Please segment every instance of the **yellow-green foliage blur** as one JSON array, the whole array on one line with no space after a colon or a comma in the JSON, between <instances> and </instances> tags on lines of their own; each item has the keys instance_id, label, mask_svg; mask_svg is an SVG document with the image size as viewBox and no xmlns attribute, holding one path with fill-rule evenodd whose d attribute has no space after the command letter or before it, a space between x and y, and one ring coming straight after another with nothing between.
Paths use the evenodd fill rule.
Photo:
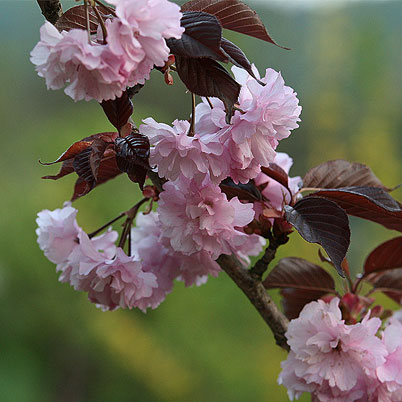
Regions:
<instances>
[{"instance_id":1,"label":"yellow-green foliage blur","mask_svg":"<svg viewBox=\"0 0 402 402\"><path fill-rule=\"evenodd\" d=\"M0 264L0 401L9 402L104 402L279 402L287 400L286 390L276 384L281 362L287 355L276 346L268 329L246 299L224 274L199 288L186 288L179 283L159 308L144 315L138 311L101 312L86 300L86 296L57 281L55 266L46 260L36 244L35 217L38 210L59 208L72 194L73 176L56 182L40 180L41 176L56 173L57 167L42 167L37 160L52 161L77 139L112 129L96 102L76 104L61 91L46 91L44 80L38 77L29 61L29 53L39 38L39 28L43 20L35 1L4 1L0 2L1 61L0 68L1 175ZM303 110L301 127L280 144L279 150L290 154L295 160L292 175L303 175L308 168L328 159L343 158L369 164L388 187L402 182L401 159L402 99L401 2L366 2L344 8L303 11L264 8L260 3L254 4L275 40L293 50L287 51L250 38L228 32L227 37L238 44L261 71L268 67L281 71L287 84L297 90ZM154 72L151 81L134 100L134 118L137 123L151 115L158 121L169 123L177 118L188 119L192 102L177 78L174 87L165 86L161 73ZM137 187L123 176L98 188L76 203L80 225L90 232L132 205L138 195ZM352 243L349 255L353 271L357 272L367 254L374 246L397 235L377 225L352 219ZM299 255L318 263L317 246L308 244L293 234L289 245L280 250L278 258ZM402 193L399 189L392 194L401 201Z\"/></svg>"}]
</instances>

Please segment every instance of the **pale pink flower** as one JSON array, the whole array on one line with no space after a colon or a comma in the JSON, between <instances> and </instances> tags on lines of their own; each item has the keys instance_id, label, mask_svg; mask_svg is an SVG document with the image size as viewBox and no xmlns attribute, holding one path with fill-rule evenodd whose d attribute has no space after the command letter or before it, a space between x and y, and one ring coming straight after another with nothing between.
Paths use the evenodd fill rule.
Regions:
<instances>
[{"instance_id":1,"label":"pale pink flower","mask_svg":"<svg viewBox=\"0 0 402 402\"><path fill-rule=\"evenodd\" d=\"M209 275L213 277L217 277L221 271L219 264L215 261L207 251L202 250L189 256L176 252L175 254L180 261L180 274L177 279L184 282L185 286L190 286L194 285L199 286L206 283Z\"/></svg>"},{"instance_id":2,"label":"pale pink flower","mask_svg":"<svg viewBox=\"0 0 402 402\"><path fill-rule=\"evenodd\" d=\"M166 295L172 291L174 280L180 273L179 267L181 263L180 259L176 257L174 252L167 243L167 247L161 242L161 225L159 221L159 215L155 212L151 212L145 215L141 213L137 216L136 223L136 227L133 227L131 236L132 240L132 252L141 262L143 271L154 274L158 285L152 289L152 293L149 297L143 298L137 302L139 308L144 310L149 307L155 310L166 297Z\"/></svg>"},{"instance_id":3,"label":"pale pink flower","mask_svg":"<svg viewBox=\"0 0 402 402\"><path fill-rule=\"evenodd\" d=\"M238 230L251 222L254 217L254 212L251 204L242 204L236 197L228 201L225 194L221 192L220 188L206 179L201 185L191 182L182 177L175 182L169 182L164 185L164 190L160 196L159 208L160 220L162 227L162 235L168 238L171 246L176 251L188 255L204 250L208 252L214 260L218 258L220 254L231 254L237 250L244 254L248 255L250 250L255 247L255 242L260 244L258 236L250 236Z\"/></svg>"},{"instance_id":4,"label":"pale pink flower","mask_svg":"<svg viewBox=\"0 0 402 402\"><path fill-rule=\"evenodd\" d=\"M64 262L75 247L78 245L77 240L78 234L80 229L76 221L76 215L78 211L72 207L70 203L68 203L61 209L57 209L53 211L48 210L44 210L38 213L38 217L36 221L38 225L36 232L38 239L37 239L40 249L44 251L45 256L52 262L58 264Z\"/></svg>"},{"instance_id":5,"label":"pale pink flower","mask_svg":"<svg viewBox=\"0 0 402 402\"><path fill-rule=\"evenodd\" d=\"M31 62L36 65L36 69L39 75L45 78L48 89L59 89L68 84L64 92L76 101L83 99L88 100L95 99L100 102L104 100L109 100L120 96L127 86L129 77L129 71L125 69L125 59L114 55L108 47L95 41L88 42L88 36L85 30L76 29L60 32L50 22L45 22L40 31L40 41L31 52Z\"/></svg>"},{"instance_id":6,"label":"pale pink flower","mask_svg":"<svg viewBox=\"0 0 402 402\"><path fill-rule=\"evenodd\" d=\"M131 257L127 256L121 248L117 248L116 255L112 260L107 260L96 269L96 274L91 283L88 296L91 301L99 305L105 310L113 310L119 307L130 309L139 305L142 299L147 298L151 296L154 288L158 286L156 278L154 274L143 271L141 263L135 256Z\"/></svg>"},{"instance_id":7,"label":"pale pink flower","mask_svg":"<svg viewBox=\"0 0 402 402\"><path fill-rule=\"evenodd\" d=\"M255 179L255 184L258 186L268 183L262 192L262 195L268 200L271 207L281 211L283 209L283 205L289 204L292 196L296 194L300 187L302 180L300 176L288 178L288 184L291 195L288 190L278 182L262 172L261 171ZM273 162L283 169L288 174L294 160L287 154L278 152Z\"/></svg>"},{"instance_id":8,"label":"pale pink flower","mask_svg":"<svg viewBox=\"0 0 402 402\"><path fill-rule=\"evenodd\" d=\"M385 383L388 391L393 392L402 389L402 325L398 320L394 320L384 329L382 340L388 353L384 364L377 368L377 376L382 383Z\"/></svg>"},{"instance_id":9,"label":"pale pink flower","mask_svg":"<svg viewBox=\"0 0 402 402\"><path fill-rule=\"evenodd\" d=\"M184 30L180 25L181 14L179 6L167 0L111 0L108 2L116 6L116 12L118 19L113 20L111 24L113 26L108 33L108 40L116 54L122 54L121 50L124 48L127 57L131 59L136 65L130 76L130 86L139 83L144 83L149 77L150 72L154 65L162 67L168 58L169 54L169 49L166 44L165 39L172 38L180 38ZM139 61L139 50L144 51L144 57ZM117 44L121 42L121 47Z\"/></svg>"},{"instance_id":10,"label":"pale pink flower","mask_svg":"<svg viewBox=\"0 0 402 402\"><path fill-rule=\"evenodd\" d=\"M78 244L72 251L64 262L58 265L56 269L60 274L59 281L66 282L73 286L75 290L84 291L89 292L92 280L96 277L96 272L95 268L102 264L107 260L111 259L115 256L116 250L115 242L118 237L118 233L109 229L106 233L91 239L88 236L81 228L78 234Z\"/></svg>"},{"instance_id":11,"label":"pale pink flower","mask_svg":"<svg viewBox=\"0 0 402 402\"><path fill-rule=\"evenodd\" d=\"M147 118L139 128L141 133L147 135L150 139L151 144L155 148L151 148L150 163L157 166L159 176L172 180L176 180L181 174L189 179L193 179L200 183L208 174L214 184L219 184L228 174L228 166L229 160L219 139L212 135L205 135L201 137L196 134L192 137L188 136L190 126L190 122L176 120L171 127L165 124L156 122L151 118Z\"/></svg>"},{"instance_id":12,"label":"pale pink flower","mask_svg":"<svg viewBox=\"0 0 402 402\"><path fill-rule=\"evenodd\" d=\"M230 126L226 123L223 103L219 100L213 100L213 108L208 108L206 102L196 107L196 130L200 135L205 134L217 133L231 157L230 176L236 182L245 182L257 176L259 165L265 166L274 161L276 148L280 140L289 136L291 131L298 126L299 116L302 108L298 104L298 100L292 88L285 86L280 74L271 69L266 69L266 76L260 80L267 85L262 86L246 72L236 67L232 68L237 80L242 86L238 103L241 111L237 110L232 118ZM259 72L255 71L257 77Z\"/></svg>"},{"instance_id":13,"label":"pale pink flower","mask_svg":"<svg viewBox=\"0 0 402 402\"><path fill-rule=\"evenodd\" d=\"M213 260L208 252L202 250L189 256L176 251L171 247L169 239L162 237L161 224L158 212L151 212L149 215L139 214L137 218L137 226L132 229L132 250L141 260L144 271L153 273L157 277L158 287L154 289L152 296L141 301L144 307L156 308L165 298L168 293L172 290L174 279L182 280L187 286L204 284L207 280L209 275L216 277L220 271L219 265Z\"/></svg>"},{"instance_id":14,"label":"pale pink flower","mask_svg":"<svg viewBox=\"0 0 402 402\"><path fill-rule=\"evenodd\" d=\"M370 319L368 314L362 322L354 325L346 325L342 319L338 298L333 298L329 304L322 301L312 302L305 306L297 319L291 321L286 334L292 353L287 361L281 364L283 369L277 381L286 386L290 397L297 397L304 391L314 392L319 400L331 400L328 395L347 401L363 401L378 385L375 370L385 362L386 350L376 333L382 322L377 318Z\"/></svg>"}]
</instances>

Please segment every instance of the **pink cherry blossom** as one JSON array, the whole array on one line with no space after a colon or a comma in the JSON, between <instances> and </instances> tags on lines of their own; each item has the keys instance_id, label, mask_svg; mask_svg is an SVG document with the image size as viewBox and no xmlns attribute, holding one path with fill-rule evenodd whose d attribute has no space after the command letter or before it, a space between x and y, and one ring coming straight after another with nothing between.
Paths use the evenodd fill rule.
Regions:
<instances>
[{"instance_id":1,"label":"pink cherry blossom","mask_svg":"<svg viewBox=\"0 0 402 402\"><path fill-rule=\"evenodd\" d=\"M206 135L199 137L196 133L194 137L187 136L190 126L190 122L176 120L171 127L165 124L156 122L151 118L144 120L144 124L140 126L140 132L148 136L152 145L156 146L151 149L150 163L158 167L159 176L167 178L171 180L176 180L181 174L187 178L201 182L208 173L213 183L218 184L228 175L228 166L229 160L219 139L212 135Z\"/></svg>"},{"instance_id":2,"label":"pink cherry blossom","mask_svg":"<svg viewBox=\"0 0 402 402\"><path fill-rule=\"evenodd\" d=\"M147 298L151 296L154 288L158 286L156 278L154 274L143 271L141 263L135 256L131 257L127 256L121 248L117 248L116 255L112 260L107 260L96 269L96 274L91 283L88 295L89 299L93 302L100 305L104 310L113 310L119 307L124 308L132 308L140 305L142 299Z\"/></svg>"},{"instance_id":3,"label":"pink cherry blossom","mask_svg":"<svg viewBox=\"0 0 402 402\"><path fill-rule=\"evenodd\" d=\"M254 214L252 204L242 204L235 196L229 202L218 186L214 185L207 179L200 185L191 181L181 178L175 182L169 182L164 185L164 190L160 196L159 208L160 220L162 227L162 235L169 239L170 245L176 251L189 256L202 250L208 251L214 260L221 254L231 254L237 250L249 256L249 251L254 249L256 243L260 244L258 237L254 235L250 236L237 229L245 226L252 221Z\"/></svg>"},{"instance_id":4,"label":"pink cherry blossom","mask_svg":"<svg viewBox=\"0 0 402 402\"><path fill-rule=\"evenodd\" d=\"M51 23L45 22L40 31L40 41L31 52L31 62L36 65L36 69L39 75L45 78L48 89L59 89L68 84L64 92L76 101L83 99L87 100L95 99L99 101L113 99L117 96L121 96L127 85L130 71L125 70L125 59L114 55L109 48L95 41L88 42L88 36L86 31L78 29L72 29L68 32L64 31L60 33Z\"/></svg>"},{"instance_id":5,"label":"pink cherry blossom","mask_svg":"<svg viewBox=\"0 0 402 402\"><path fill-rule=\"evenodd\" d=\"M342 319L339 307L339 298L334 297L329 304L322 301L312 302L305 306L297 319L291 321L286 334L291 351L288 360L282 363L282 371L278 379L279 383L287 386L290 399L299 397L302 392L307 391L312 392L319 400L360 401L369 400L368 396L377 388L378 382L375 370L385 362L386 350L376 333L381 324L379 318L370 318L368 314L360 323L353 325L346 325Z\"/></svg>"},{"instance_id":6,"label":"pink cherry blossom","mask_svg":"<svg viewBox=\"0 0 402 402\"><path fill-rule=\"evenodd\" d=\"M255 179L255 184L258 186L266 184L266 186L262 192L262 194L268 201L271 207L281 211L284 204L288 204L291 200L291 196L297 193L300 187L302 180L300 176L288 178L288 184L291 195L286 188L279 183L262 172L261 171ZM273 162L283 169L288 174L294 160L287 154L278 152Z\"/></svg>"},{"instance_id":7,"label":"pink cherry blossom","mask_svg":"<svg viewBox=\"0 0 402 402\"><path fill-rule=\"evenodd\" d=\"M153 293L151 297L142 300L142 306L147 307L156 308L165 298L168 293L172 290L174 278L181 281L187 286L204 284L207 280L209 275L217 277L221 269L218 264L213 260L208 252L202 250L189 256L176 251L171 247L169 239L162 236L161 224L158 212L152 212L146 215L139 214L136 221L137 225L132 231L132 250L141 260L144 271L151 272L156 276L158 284L158 288L153 289Z\"/></svg>"},{"instance_id":8,"label":"pink cherry blossom","mask_svg":"<svg viewBox=\"0 0 402 402\"><path fill-rule=\"evenodd\" d=\"M377 368L377 374L380 381L386 384L386 387L389 392L393 392L402 389L402 325L398 320L394 320L385 328L382 339L388 353L384 364Z\"/></svg>"},{"instance_id":9,"label":"pink cherry blossom","mask_svg":"<svg viewBox=\"0 0 402 402\"><path fill-rule=\"evenodd\" d=\"M179 6L167 0L139 0L135 1L129 0L111 0L108 2L116 6L116 13L118 18L113 20L108 31L108 42L111 46L111 50L118 55L126 54L124 55L136 65L132 70L130 77L130 86L139 83L144 83L149 77L150 72L154 65L162 67L169 56L169 49L166 44L165 39L172 38L180 38L184 30L180 25L181 14ZM139 57L143 51L143 58Z\"/></svg>"},{"instance_id":10,"label":"pink cherry blossom","mask_svg":"<svg viewBox=\"0 0 402 402\"><path fill-rule=\"evenodd\" d=\"M196 128L200 135L215 133L220 137L231 157L230 176L236 182L246 182L250 179L256 177L259 171L259 165L266 166L275 159L275 150L280 140L289 136L291 131L298 126L299 117L301 110L295 92L289 87L285 86L280 74L271 69L266 69L266 76L260 80L267 85L262 86L246 72L236 67L232 68L238 82L242 84L239 100L239 109L235 113L229 126L226 122L223 103L219 100L213 100L213 108L208 108L206 102L196 107Z\"/></svg>"},{"instance_id":11,"label":"pink cherry blossom","mask_svg":"<svg viewBox=\"0 0 402 402\"><path fill-rule=\"evenodd\" d=\"M104 263L106 260L111 259L115 256L116 250L115 242L119 234L115 231L109 230L105 233L92 239L80 228L78 235L78 245L74 248L65 261L57 266L57 270L60 274L59 281L66 282L73 286L75 290L88 292L90 290L92 281L96 277L96 272L95 268Z\"/></svg>"},{"instance_id":12,"label":"pink cherry blossom","mask_svg":"<svg viewBox=\"0 0 402 402\"><path fill-rule=\"evenodd\" d=\"M161 240L161 227L158 214L155 211L145 215L141 213L137 216L136 223L136 227L132 228L132 251L141 261L144 272L149 272L155 275L158 286L152 289L152 293L148 298L143 298L137 302L139 308L143 310L149 307L155 310L166 297L166 295L172 291L174 280L180 273L179 267L181 262L174 254L170 247L165 247Z\"/></svg>"},{"instance_id":13,"label":"pink cherry blossom","mask_svg":"<svg viewBox=\"0 0 402 402\"><path fill-rule=\"evenodd\" d=\"M78 234L80 229L76 221L76 215L78 211L72 207L70 203L68 203L61 209L57 209L53 211L48 210L44 210L38 213L38 217L36 221L38 225L36 232L38 239L37 239L40 249L44 251L45 256L52 262L58 264L64 262L75 247L78 245L77 240Z\"/></svg>"}]
</instances>

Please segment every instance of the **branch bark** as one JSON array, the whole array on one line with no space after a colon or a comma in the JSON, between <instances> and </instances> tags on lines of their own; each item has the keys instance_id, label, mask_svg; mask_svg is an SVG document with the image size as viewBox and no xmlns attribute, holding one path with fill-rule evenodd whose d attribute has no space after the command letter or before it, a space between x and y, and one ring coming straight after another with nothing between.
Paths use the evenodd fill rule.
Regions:
<instances>
[{"instance_id":1,"label":"branch bark","mask_svg":"<svg viewBox=\"0 0 402 402\"><path fill-rule=\"evenodd\" d=\"M53 24L55 24L59 18L60 18L63 13L61 4L59 0L37 0L38 5L41 9L42 13L46 19L47 20Z\"/></svg>"},{"instance_id":2,"label":"branch bark","mask_svg":"<svg viewBox=\"0 0 402 402\"><path fill-rule=\"evenodd\" d=\"M217 261L221 267L239 287L257 310L260 315L272 330L277 345L289 352L290 349L285 336L288 324L288 320L282 313L267 293L260 279L257 275L253 275L249 270L244 268L234 256L221 255Z\"/></svg>"}]
</instances>

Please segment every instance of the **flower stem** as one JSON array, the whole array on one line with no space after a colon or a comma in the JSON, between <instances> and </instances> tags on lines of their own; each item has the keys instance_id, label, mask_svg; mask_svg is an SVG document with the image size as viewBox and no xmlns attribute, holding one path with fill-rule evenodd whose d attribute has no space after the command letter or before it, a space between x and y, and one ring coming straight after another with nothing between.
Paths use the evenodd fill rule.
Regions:
<instances>
[{"instance_id":1,"label":"flower stem","mask_svg":"<svg viewBox=\"0 0 402 402\"><path fill-rule=\"evenodd\" d=\"M84 0L85 17L86 21L86 28L88 36L88 42L91 46L91 39L90 24L89 15L88 0Z\"/></svg>"},{"instance_id":2,"label":"flower stem","mask_svg":"<svg viewBox=\"0 0 402 402\"><path fill-rule=\"evenodd\" d=\"M103 35L103 44L105 44L107 43L106 38L107 40L107 32L106 27L104 21L99 12L99 11L94 3L92 6L92 8L96 15L98 21L101 26L102 31Z\"/></svg>"},{"instance_id":3,"label":"flower stem","mask_svg":"<svg viewBox=\"0 0 402 402\"><path fill-rule=\"evenodd\" d=\"M89 234L88 236L90 239L92 238L114 223L126 215L126 212L123 212L110 221L105 224L101 227L95 231Z\"/></svg>"},{"instance_id":4,"label":"flower stem","mask_svg":"<svg viewBox=\"0 0 402 402\"><path fill-rule=\"evenodd\" d=\"M189 128L188 136L193 137L195 133L195 95L194 93L191 93L192 97L192 111L190 123L190 130Z\"/></svg>"}]
</instances>

